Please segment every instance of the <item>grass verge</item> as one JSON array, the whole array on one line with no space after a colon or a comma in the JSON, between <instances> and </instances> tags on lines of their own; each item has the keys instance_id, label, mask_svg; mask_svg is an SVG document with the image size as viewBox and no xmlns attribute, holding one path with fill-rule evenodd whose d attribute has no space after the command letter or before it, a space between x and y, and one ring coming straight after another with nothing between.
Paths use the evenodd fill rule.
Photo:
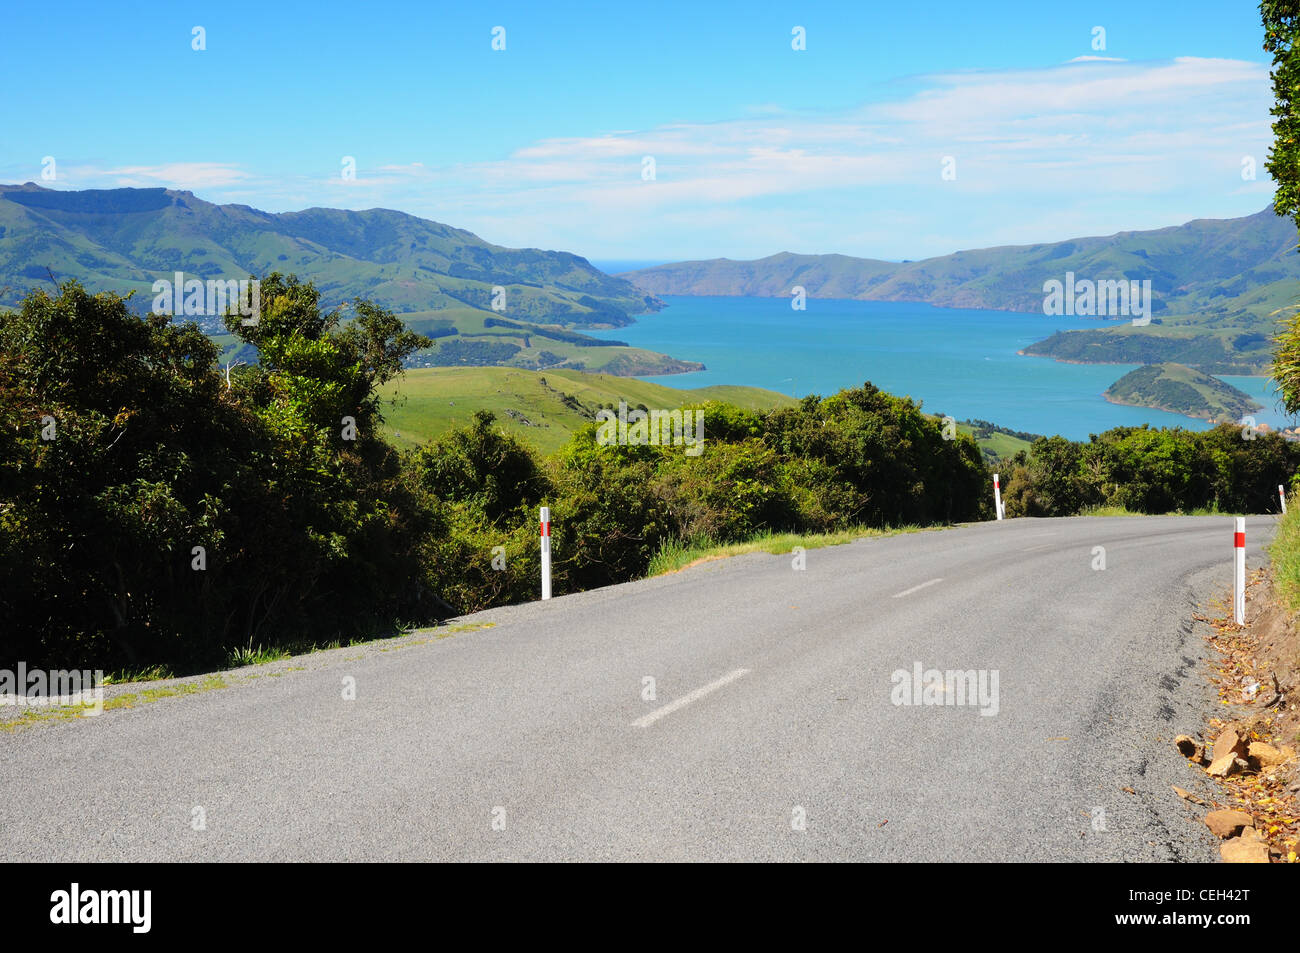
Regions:
<instances>
[{"instance_id":1,"label":"grass verge","mask_svg":"<svg viewBox=\"0 0 1300 953\"><path fill-rule=\"evenodd\" d=\"M1274 538L1267 547L1274 573L1274 588L1286 608L1292 612L1300 610L1300 512L1296 509L1294 496L1288 502L1289 506L1287 514L1279 517Z\"/></svg>"},{"instance_id":2,"label":"grass verge","mask_svg":"<svg viewBox=\"0 0 1300 953\"><path fill-rule=\"evenodd\" d=\"M307 665L283 667L277 671L253 672L225 671L196 677L186 676L169 684L120 693L104 699L101 711L97 713L80 704L43 706L15 712L12 717L0 717L0 734L9 734L41 723L95 717L104 712L135 708L165 699L198 694L245 684L264 677L278 678L292 672L305 671ZM287 649L258 647L232 653L230 669L245 668L254 669L292 658L306 657L337 648L361 646L372 647L379 652L389 652L439 641L461 633L493 628L494 622L477 622L406 630L398 635L350 640L346 643L312 644L297 653ZM133 671L124 671L104 680L104 686L126 684L133 673L143 683L173 678L163 666ZM346 660L364 659L363 655L348 656Z\"/></svg>"},{"instance_id":3,"label":"grass verge","mask_svg":"<svg viewBox=\"0 0 1300 953\"><path fill-rule=\"evenodd\" d=\"M696 563L754 552L765 552L776 555L790 552L796 547L810 549L849 543L857 539L890 536L946 527L928 527L912 526L877 528L859 526L831 532L805 534L768 532L740 542L721 544L706 540L694 542L672 541L665 543L651 560L647 574L651 577L678 571Z\"/></svg>"},{"instance_id":4,"label":"grass verge","mask_svg":"<svg viewBox=\"0 0 1300 953\"><path fill-rule=\"evenodd\" d=\"M1091 517L1138 517L1158 515L1177 516L1188 516L1245 515L1239 514L1226 513L1215 507L1205 507L1197 508L1187 511L1177 511L1155 514L1132 511L1122 506L1110 505L1097 505L1081 509L1076 515Z\"/></svg>"}]
</instances>

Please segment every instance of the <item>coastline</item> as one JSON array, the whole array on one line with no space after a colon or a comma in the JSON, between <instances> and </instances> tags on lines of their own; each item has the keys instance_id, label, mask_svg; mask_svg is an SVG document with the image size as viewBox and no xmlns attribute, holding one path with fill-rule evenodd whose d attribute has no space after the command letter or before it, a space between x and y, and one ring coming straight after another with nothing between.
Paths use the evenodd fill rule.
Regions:
<instances>
[{"instance_id":1,"label":"coastline","mask_svg":"<svg viewBox=\"0 0 1300 953\"><path fill-rule=\"evenodd\" d=\"M1104 392L1101 395L1106 402L1116 405L1144 409L1157 410L1182 416L1192 420L1207 422L1213 425L1220 423L1238 423L1228 418L1214 417L1207 415L1193 414L1182 410L1154 404L1148 404L1136 403L1117 399ZM1263 404L1257 404L1249 413L1254 413L1265 408Z\"/></svg>"}]
</instances>

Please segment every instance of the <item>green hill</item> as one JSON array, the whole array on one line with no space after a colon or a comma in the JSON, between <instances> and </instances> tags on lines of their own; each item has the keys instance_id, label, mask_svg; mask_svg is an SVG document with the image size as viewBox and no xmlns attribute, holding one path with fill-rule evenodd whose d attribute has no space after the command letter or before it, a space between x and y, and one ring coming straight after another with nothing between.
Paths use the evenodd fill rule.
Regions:
<instances>
[{"instance_id":1,"label":"green hill","mask_svg":"<svg viewBox=\"0 0 1300 953\"><path fill-rule=\"evenodd\" d=\"M388 209L358 211L318 208L275 214L240 205L215 205L190 193L159 188L59 191L29 184L0 187L0 284L7 287L0 304L15 304L32 285L48 281L47 268L57 279L76 278L91 290L136 291L149 298L151 282L179 271L202 278L260 276L276 270L314 281L327 308L363 296L394 312L473 310L491 316L492 288L504 286L508 310L500 317L570 326L613 327L630 324L632 315L659 308L659 303L622 279L606 275L574 253L506 248L489 243L467 231Z\"/></svg>"},{"instance_id":2,"label":"green hill","mask_svg":"<svg viewBox=\"0 0 1300 953\"><path fill-rule=\"evenodd\" d=\"M1141 367L1123 376L1105 391L1106 400L1115 403L1159 409L1213 422L1237 422L1262 406L1240 390L1204 373L1180 364L1164 363Z\"/></svg>"},{"instance_id":3,"label":"green hill","mask_svg":"<svg viewBox=\"0 0 1300 953\"><path fill-rule=\"evenodd\" d=\"M795 405L796 401L786 395L756 388L720 385L693 389L680 389L622 377L558 369L539 371L497 367L449 368L410 369L384 391L385 399L397 398L396 405L385 405L386 429L394 443L406 447L418 445L455 427L469 424L476 410L491 410L505 429L547 454L561 448L577 428L594 421L601 404L617 404L621 398L629 405L668 410L713 399L756 410Z\"/></svg>"},{"instance_id":4,"label":"green hill","mask_svg":"<svg viewBox=\"0 0 1300 953\"><path fill-rule=\"evenodd\" d=\"M971 435L975 439L987 462L991 464L1007 459L1022 450L1029 451L1033 442L1041 435L1023 432L1014 431L986 421L976 420L957 422L958 431Z\"/></svg>"},{"instance_id":5,"label":"green hill","mask_svg":"<svg viewBox=\"0 0 1300 953\"><path fill-rule=\"evenodd\" d=\"M919 261L898 263L836 255L779 254L755 261L710 260L675 263L623 274L639 287L655 295L720 295L789 296L795 284L804 287L810 297L924 302L938 306L1042 313L1045 281L1063 279L1067 271L1087 280L1151 280L1153 323L1143 327L1099 319L1104 329L1063 332L1027 348L1026 352L1072 361L1110 363L1178 361L1221 373L1255 373L1269 365L1277 310L1295 304L1294 290L1300 278L1295 225L1267 209L1248 217L1222 220L1196 220L1180 226L1050 243L971 250Z\"/></svg>"},{"instance_id":6,"label":"green hill","mask_svg":"<svg viewBox=\"0 0 1300 953\"><path fill-rule=\"evenodd\" d=\"M632 324L632 315L658 309L662 303L621 279L604 274L579 256L565 252L505 248L491 244L466 231L391 210L351 211L319 208L273 215L242 205L215 205L186 192L158 188L60 191L31 184L0 187L0 306L16 303L30 287L75 278L91 291L137 292L132 305L141 311L151 307L153 282L182 272L188 278L235 279L281 272L314 282L327 309L362 296L401 315L414 329L437 338L437 345L415 356L415 366L509 365L530 368L557 366L627 375L656 375L700 370L703 365L593 337L574 329L609 328ZM200 326L229 347L219 315L197 317ZM504 288L504 311L492 308L495 287Z\"/></svg>"},{"instance_id":7,"label":"green hill","mask_svg":"<svg viewBox=\"0 0 1300 953\"><path fill-rule=\"evenodd\" d=\"M795 405L797 400L780 393L752 387L719 385L697 388L674 388L624 377L559 369L540 371L500 367L444 368L411 369L384 390L385 410L387 436L400 447L415 447L455 427L468 425L477 410L493 411L502 427L547 455L561 448L577 428L592 421L601 405L616 405L621 399L630 406L669 410L714 399L755 411ZM957 425L960 432L972 435L990 463L1029 447L1031 434L1020 435L983 421L962 422Z\"/></svg>"}]
</instances>

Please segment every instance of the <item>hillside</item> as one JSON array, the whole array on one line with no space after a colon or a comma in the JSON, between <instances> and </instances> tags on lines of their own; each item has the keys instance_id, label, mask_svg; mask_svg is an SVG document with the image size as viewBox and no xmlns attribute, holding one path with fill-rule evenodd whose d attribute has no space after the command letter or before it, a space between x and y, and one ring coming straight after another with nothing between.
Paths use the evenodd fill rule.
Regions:
<instances>
[{"instance_id":1,"label":"hillside","mask_svg":"<svg viewBox=\"0 0 1300 953\"><path fill-rule=\"evenodd\" d=\"M1042 435L1014 431L986 421L974 420L957 422L958 430L973 437L980 448L986 462L991 465L1007 459L1021 451L1029 451L1034 440Z\"/></svg>"},{"instance_id":2,"label":"hillside","mask_svg":"<svg viewBox=\"0 0 1300 953\"><path fill-rule=\"evenodd\" d=\"M414 356L415 366L560 366L626 375L672 374L704 369L702 364L591 337L576 330L630 325L633 314L659 309L661 302L571 253L495 246L464 230L383 208L359 212L321 208L274 214L239 205L214 205L187 192L158 189L57 191L31 184L0 187L0 306L16 303L29 288L74 278L92 291L137 292L131 303L138 312L152 306L152 282L183 272L187 277L235 279L278 271L312 281L329 309L361 296L397 313L415 329L438 339L438 345ZM223 359L254 357L233 347L219 316L199 316L196 321L230 350ZM505 288L504 311L493 310L493 288Z\"/></svg>"},{"instance_id":3,"label":"hillside","mask_svg":"<svg viewBox=\"0 0 1300 953\"><path fill-rule=\"evenodd\" d=\"M616 406L620 399L635 407L673 409L710 400L717 400L756 410L795 405L796 400L780 393L747 387L721 385L683 390L622 377L558 369L540 372L509 368L434 368L409 370L383 391L385 401L397 397L396 405L385 404L386 432L397 446L413 447L456 427L467 425L477 410L491 410L502 427L547 455L562 447L577 428L593 421L602 404Z\"/></svg>"},{"instance_id":4,"label":"hillside","mask_svg":"<svg viewBox=\"0 0 1300 953\"><path fill-rule=\"evenodd\" d=\"M313 281L329 308L361 295L394 312L471 309L490 315L492 286L506 287L508 308L503 317L576 326L606 327L627 325L631 315L659 308L659 303L621 279L605 275L579 256L565 252L504 248L466 231L385 208L359 211L319 208L275 214L240 205L215 205L190 193L159 188L57 191L29 183L21 186L0 186L0 286L8 286L0 304L15 304L31 286L48 281L47 268L57 279L76 278L92 290L134 291L149 297L152 282L181 270L191 276L237 278L263 275L276 270Z\"/></svg>"},{"instance_id":5,"label":"hillside","mask_svg":"<svg viewBox=\"0 0 1300 953\"><path fill-rule=\"evenodd\" d=\"M810 297L927 302L935 306L1042 313L1045 281L1062 280L1067 272L1094 281L1121 279L1152 281L1152 324L1142 327L1105 320L1106 330L1069 331L1027 348L1025 352L1081 362L1122 363L1148 359L1177 360L1224 372L1255 372L1268 365L1277 310L1292 304L1300 270L1294 224L1267 209L1246 217L1222 220L1196 220L1179 226L1051 243L970 250L919 261L898 263L836 255L779 254L755 261L712 260L676 263L622 274L653 295L715 295L788 296L795 285L803 286Z\"/></svg>"},{"instance_id":6,"label":"hillside","mask_svg":"<svg viewBox=\"0 0 1300 953\"><path fill-rule=\"evenodd\" d=\"M1141 367L1123 376L1106 390L1104 397L1113 403L1159 409L1213 422L1239 422L1242 417L1261 408L1249 395L1209 375L1180 364L1163 363Z\"/></svg>"},{"instance_id":7,"label":"hillside","mask_svg":"<svg viewBox=\"0 0 1300 953\"><path fill-rule=\"evenodd\" d=\"M673 409L710 400L720 401L756 411L795 405L799 402L784 394L753 387L722 385L693 388L674 388L623 377L558 369L541 372L510 368L413 368L384 390L384 403L385 433L396 444L409 449L456 427L468 424L478 409L494 412L501 427L548 455L563 446L575 430L593 420L601 405L616 406L621 398L631 407ZM974 437L986 460L994 463L1030 446L1029 435L1020 435L983 421L958 422L958 430Z\"/></svg>"}]
</instances>

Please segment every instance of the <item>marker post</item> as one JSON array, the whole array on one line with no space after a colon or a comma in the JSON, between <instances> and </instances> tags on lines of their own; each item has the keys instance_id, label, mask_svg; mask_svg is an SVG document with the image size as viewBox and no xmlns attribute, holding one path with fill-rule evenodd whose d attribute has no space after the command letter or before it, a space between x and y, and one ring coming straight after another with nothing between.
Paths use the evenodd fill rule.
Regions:
<instances>
[{"instance_id":1,"label":"marker post","mask_svg":"<svg viewBox=\"0 0 1300 953\"><path fill-rule=\"evenodd\" d=\"M548 507L540 507L540 514L541 580L541 599L546 600L551 598L550 512Z\"/></svg>"},{"instance_id":2,"label":"marker post","mask_svg":"<svg viewBox=\"0 0 1300 953\"><path fill-rule=\"evenodd\" d=\"M1245 557L1245 517L1237 517L1234 536L1234 620L1237 625L1244 625Z\"/></svg>"}]
</instances>

